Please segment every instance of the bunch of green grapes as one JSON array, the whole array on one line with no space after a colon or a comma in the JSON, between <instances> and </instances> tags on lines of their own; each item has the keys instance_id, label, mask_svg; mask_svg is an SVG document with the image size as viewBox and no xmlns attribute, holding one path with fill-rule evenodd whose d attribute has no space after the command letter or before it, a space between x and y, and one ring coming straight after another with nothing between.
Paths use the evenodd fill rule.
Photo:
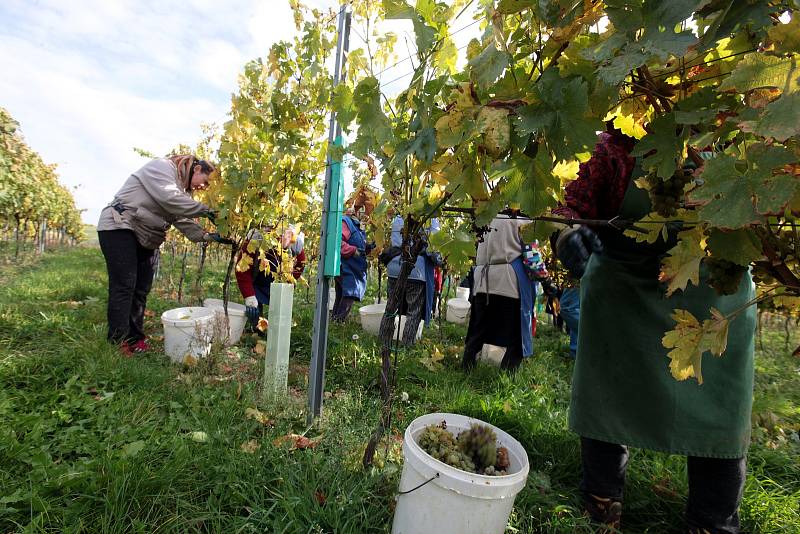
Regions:
<instances>
[{"instance_id":1,"label":"bunch of green grapes","mask_svg":"<svg viewBox=\"0 0 800 534\"><path fill-rule=\"evenodd\" d=\"M471 428L460 433L458 437L458 446L465 455L469 456L478 468L478 472L483 472L487 467L494 466L497 460L497 437L493 430L488 426L477 424L473 424Z\"/></svg>"},{"instance_id":2,"label":"bunch of green grapes","mask_svg":"<svg viewBox=\"0 0 800 534\"><path fill-rule=\"evenodd\" d=\"M747 271L747 267L739 265L733 262L726 260L712 257L708 257L703 260L708 269L707 283L715 289L718 294L723 295L730 295L734 293L738 290L743 274Z\"/></svg>"},{"instance_id":3,"label":"bunch of green grapes","mask_svg":"<svg viewBox=\"0 0 800 534\"><path fill-rule=\"evenodd\" d=\"M428 454L434 458L447 464L465 471L475 473L476 471L475 465L468 455L464 454L460 449L454 435L440 425L430 425L421 431L418 441L419 446Z\"/></svg>"},{"instance_id":4,"label":"bunch of green grapes","mask_svg":"<svg viewBox=\"0 0 800 534\"><path fill-rule=\"evenodd\" d=\"M647 176L647 180L649 187L649 195L653 211L664 217L671 217L677 214L677 211L681 206L686 185L690 183L693 178L690 170L682 169L678 169L670 178L663 180L655 174L651 174Z\"/></svg>"}]
</instances>

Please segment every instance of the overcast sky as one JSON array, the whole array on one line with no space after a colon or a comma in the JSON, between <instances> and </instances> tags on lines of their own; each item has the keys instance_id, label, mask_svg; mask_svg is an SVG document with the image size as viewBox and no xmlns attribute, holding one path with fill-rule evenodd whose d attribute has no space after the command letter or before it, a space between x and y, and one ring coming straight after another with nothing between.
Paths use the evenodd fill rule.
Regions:
<instances>
[{"instance_id":1,"label":"overcast sky","mask_svg":"<svg viewBox=\"0 0 800 534\"><path fill-rule=\"evenodd\" d=\"M83 222L95 224L104 205L108 204L125 179L146 161L132 151L137 146L162 155L179 143L194 144L200 137L200 123L224 123L232 92L236 90L237 74L248 60L266 55L272 42L289 38L296 32L287 0L1 0L0 9L0 102L20 124L27 143L49 163L56 163L62 182L73 188L79 208L84 208ZM408 61L381 76L385 83L411 69ZM456 37L459 46L479 33L476 25ZM303 0L305 4L337 8L339 0ZM390 30L403 32L410 22L392 22ZM472 21L465 15L454 28ZM350 48L362 46L356 36ZM403 88L403 82L391 84Z\"/></svg>"}]
</instances>

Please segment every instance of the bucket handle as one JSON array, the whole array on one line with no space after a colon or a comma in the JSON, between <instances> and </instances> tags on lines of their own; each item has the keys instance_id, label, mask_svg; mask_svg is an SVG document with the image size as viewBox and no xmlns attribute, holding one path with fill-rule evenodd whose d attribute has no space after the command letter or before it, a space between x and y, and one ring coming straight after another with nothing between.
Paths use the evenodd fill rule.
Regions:
<instances>
[{"instance_id":1,"label":"bucket handle","mask_svg":"<svg viewBox=\"0 0 800 534\"><path fill-rule=\"evenodd\" d=\"M439 472L436 472L435 475L424 482L413 488L409 490L405 491L400 491L399 490L398 495L406 495L411 493L421 488L436 479L439 478L440 474Z\"/></svg>"}]
</instances>

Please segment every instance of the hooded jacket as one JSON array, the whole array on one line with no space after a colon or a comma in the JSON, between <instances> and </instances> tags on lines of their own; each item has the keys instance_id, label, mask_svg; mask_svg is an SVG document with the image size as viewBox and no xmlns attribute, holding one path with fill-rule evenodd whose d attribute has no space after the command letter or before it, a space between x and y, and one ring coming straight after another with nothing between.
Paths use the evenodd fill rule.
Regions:
<instances>
[{"instance_id":1,"label":"hooded jacket","mask_svg":"<svg viewBox=\"0 0 800 534\"><path fill-rule=\"evenodd\" d=\"M208 206L193 199L187 191L188 185L180 183L176 165L169 159L163 158L150 161L130 176L116 194L111 204L102 210L97 229L99 231L127 229L135 232L141 245L147 248L157 248L165 240L167 231L172 224L181 231L190 241L197 242L203 241L205 232L201 226L189 219L200 216L208 212ZM121 206L122 213L115 209L113 205Z\"/></svg>"}]
</instances>

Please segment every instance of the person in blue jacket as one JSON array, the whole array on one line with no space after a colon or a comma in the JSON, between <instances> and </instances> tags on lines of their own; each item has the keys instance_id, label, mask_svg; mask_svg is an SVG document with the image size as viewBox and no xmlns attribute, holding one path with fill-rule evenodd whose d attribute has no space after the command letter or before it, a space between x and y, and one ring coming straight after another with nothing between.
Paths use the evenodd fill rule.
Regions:
<instances>
[{"instance_id":1,"label":"person in blue jacket","mask_svg":"<svg viewBox=\"0 0 800 534\"><path fill-rule=\"evenodd\" d=\"M424 320L425 324L429 324L432 316L435 295L434 278L434 268L438 260L436 254L428 251L426 246L417 257L414 267L407 280L405 296L402 302L398 302L396 309L387 309L381 324L381 330L385 331L388 327L388 321L396 315L406 315L405 329L400 338L403 344L410 345L414 343L420 322ZM391 295L396 285L401 269L401 255L397 255L387 264L387 294ZM392 220L391 243L392 247L401 247L403 242L404 218L399 215ZM430 235L439 231L440 227L438 219L432 218L425 235L417 238L427 239Z\"/></svg>"},{"instance_id":2,"label":"person in blue jacket","mask_svg":"<svg viewBox=\"0 0 800 534\"><path fill-rule=\"evenodd\" d=\"M331 316L332 321L344 322L349 315L354 302L362 300L366 291L367 281L368 255L375 246L367 242L366 231L362 228L359 216L364 213L364 206L355 206L348 209L342 219L341 264L340 276L335 278L335 286L336 296Z\"/></svg>"}]
</instances>

